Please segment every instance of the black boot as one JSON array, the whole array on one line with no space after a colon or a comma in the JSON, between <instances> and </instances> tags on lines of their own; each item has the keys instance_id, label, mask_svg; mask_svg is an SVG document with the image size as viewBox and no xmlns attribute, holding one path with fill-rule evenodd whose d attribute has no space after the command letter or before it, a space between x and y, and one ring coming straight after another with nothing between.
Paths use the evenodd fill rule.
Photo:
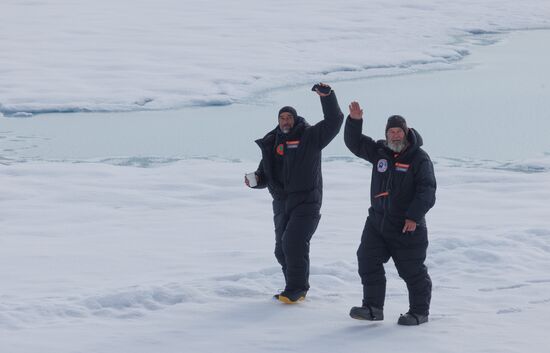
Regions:
<instances>
[{"instance_id":1,"label":"black boot","mask_svg":"<svg viewBox=\"0 0 550 353\"><path fill-rule=\"evenodd\" d=\"M383 309L374 307L367 305L368 306L356 307L352 307L349 314L352 318L360 320L376 321L380 321L384 319Z\"/></svg>"},{"instance_id":2,"label":"black boot","mask_svg":"<svg viewBox=\"0 0 550 353\"><path fill-rule=\"evenodd\" d=\"M428 315L419 314L408 312L405 314L401 314L399 318L397 323L400 325L413 326L422 324L428 322Z\"/></svg>"},{"instance_id":3,"label":"black boot","mask_svg":"<svg viewBox=\"0 0 550 353\"><path fill-rule=\"evenodd\" d=\"M304 300L307 293L307 290L285 290L279 294L275 295L274 298L286 304L294 304L300 302Z\"/></svg>"}]
</instances>

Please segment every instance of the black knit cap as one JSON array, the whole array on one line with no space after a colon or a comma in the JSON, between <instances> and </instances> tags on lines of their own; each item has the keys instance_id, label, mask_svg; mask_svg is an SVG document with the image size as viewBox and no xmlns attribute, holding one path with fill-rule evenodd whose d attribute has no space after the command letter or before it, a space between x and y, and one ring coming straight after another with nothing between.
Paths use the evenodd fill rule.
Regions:
<instances>
[{"instance_id":1,"label":"black knit cap","mask_svg":"<svg viewBox=\"0 0 550 353\"><path fill-rule=\"evenodd\" d=\"M291 114L295 120L298 116L296 111L293 107L289 106L283 106L279 111L278 116L282 115L280 114L286 112Z\"/></svg>"},{"instance_id":2,"label":"black knit cap","mask_svg":"<svg viewBox=\"0 0 550 353\"><path fill-rule=\"evenodd\" d=\"M398 115L394 115L389 117L387 122L386 129L386 133L391 128L401 128L404 132L406 136L408 133L408 129L406 121L402 116Z\"/></svg>"}]
</instances>

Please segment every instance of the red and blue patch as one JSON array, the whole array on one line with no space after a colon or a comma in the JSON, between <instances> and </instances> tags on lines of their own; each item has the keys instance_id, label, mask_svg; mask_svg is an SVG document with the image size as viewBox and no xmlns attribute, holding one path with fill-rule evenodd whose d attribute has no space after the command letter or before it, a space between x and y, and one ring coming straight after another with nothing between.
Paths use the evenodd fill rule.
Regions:
<instances>
[{"instance_id":1,"label":"red and blue patch","mask_svg":"<svg viewBox=\"0 0 550 353\"><path fill-rule=\"evenodd\" d=\"M395 170L399 172L407 172L410 166L409 164L397 163L395 163Z\"/></svg>"},{"instance_id":2,"label":"red and blue patch","mask_svg":"<svg viewBox=\"0 0 550 353\"><path fill-rule=\"evenodd\" d=\"M292 141L287 141L286 144L286 148L289 149L294 149L299 147L300 141L298 140L294 140Z\"/></svg>"}]
</instances>

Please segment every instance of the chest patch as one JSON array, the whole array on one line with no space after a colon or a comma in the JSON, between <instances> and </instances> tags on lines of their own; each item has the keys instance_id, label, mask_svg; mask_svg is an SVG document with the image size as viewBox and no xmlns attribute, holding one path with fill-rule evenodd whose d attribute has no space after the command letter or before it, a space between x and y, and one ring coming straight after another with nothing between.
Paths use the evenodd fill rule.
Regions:
<instances>
[{"instance_id":1,"label":"chest patch","mask_svg":"<svg viewBox=\"0 0 550 353\"><path fill-rule=\"evenodd\" d=\"M397 163L395 163L395 170L399 172L407 172L410 166L409 164Z\"/></svg>"},{"instance_id":2,"label":"chest patch","mask_svg":"<svg viewBox=\"0 0 550 353\"><path fill-rule=\"evenodd\" d=\"M283 144L279 144L276 148L276 153L281 156L285 155L284 154L284 146Z\"/></svg>"},{"instance_id":3,"label":"chest patch","mask_svg":"<svg viewBox=\"0 0 550 353\"><path fill-rule=\"evenodd\" d=\"M388 161L385 159L380 159L377 163L377 171L381 173L383 173L387 171L388 165Z\"/></svg>"},{"instance_id":4,"label":"chest patch","mask_svg":"<svg viewBox=\"0 0 550 353\"><path fill-rule=\"evenodd\" d=\"M295 140L291 141L287 141L286 144L287 149L295 149L299 147L300 141L298 140Z\"/></svg>"}]
</instances>

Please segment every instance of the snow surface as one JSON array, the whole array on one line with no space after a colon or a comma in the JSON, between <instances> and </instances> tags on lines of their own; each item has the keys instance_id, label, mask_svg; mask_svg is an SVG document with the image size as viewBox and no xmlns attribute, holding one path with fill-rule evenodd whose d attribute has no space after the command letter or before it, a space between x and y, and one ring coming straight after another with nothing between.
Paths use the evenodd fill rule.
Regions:
<instances>
[{"instance_id":1,"label":"snow surface","mask_svg":"<svg viewBox=\"0 0 550 353\"><path fill-rule=\"evenodd\" d=\"M547 352L550 309L550 221L547 204L550 197L550 155L539 159L505 164L445 159L435 159L438 180L437 205L428 215L430 244L427 263L434 284L431 322L419 327L399 327L395 322L399 314L407 310L407 293L391 262L386 267L389 276L385 321L373 324L348 318L349 307L360 304L362 294L355 255L368 207L370 164L354 158L330 158L323 163L325 188L322 221L311 243L311 290L305 303L290 306L271 301L271 296L283 286L283 279L273 254L274 239L270 198L266 190L250 190L242 183L244 173L255 169L256 163L204 159L144 161L115 159L86 163L27 162L0 166L0 284L0 353L69 352L413 352Z\"/></svg>"},{"instance_id":2,"label":"snow surface","mask_svg":"<svg viewBox=\"0 0 550 353\"><path fill-rule=\"evenodd\" d=\"M339 79L360 78L448 67L469 53L464 36L517 29L550 28L550 2L546 0L464 0L446 1L376 0L372 1L354 0L333 1L325 0L284 1L250 0L233 1L211 0L194 1L186 0L1 0L0 5L0 114L23 117L38 113L88 111L124 111L178 108L193 105L221 105L248 100L255 95L278 87L322 81L334 82Z\"/></svg>"},{"instance_id":3,"label":"snow surface","mask_svg":"<svg viewBox=\"0 0 550 353\"><path fill-rule=\"evenodd\" d=\"M387 265L388 291L384 322L372 324L348 318L349 307L360 304L362 295L355 254L367 212L370 168L366 162L347 156L325 158L323 219L312 241L311 290L305 303L290 307L270 300L283 286L283 277L273 255L274 239L270 198L266 190L249 190L242 184L243 174L256 168L256 162L204 158L183 159L169 155L130 158L101 153L96 160L45 162L49 137L1 127L0 139L9 142L0 159L0 353L241 352L547 352L550 309L550 154L534 159L504 162L435 158L438 181L437 205L428 215L430 245L427 262L434 285L431 322L420 327L400 327L394 322L407 308L407 291L391 263ZM0 116L14 116L36 128L38 121L32 114L52 112L153 110L244 102L254 104L259 96L280 87L455 67L457 61L469 54L471 38L487 39L485 34L518 29L550 28L549 0L363 1L289 1L243 0L238 2L171 0L1 0L0 5ZM101 144L102 131L88 130L85 138ZM80 128L88 127L81 116L69 114ZM19 154L24 148L34 151L31 159Z\"/></svg>"}]
</instances>

